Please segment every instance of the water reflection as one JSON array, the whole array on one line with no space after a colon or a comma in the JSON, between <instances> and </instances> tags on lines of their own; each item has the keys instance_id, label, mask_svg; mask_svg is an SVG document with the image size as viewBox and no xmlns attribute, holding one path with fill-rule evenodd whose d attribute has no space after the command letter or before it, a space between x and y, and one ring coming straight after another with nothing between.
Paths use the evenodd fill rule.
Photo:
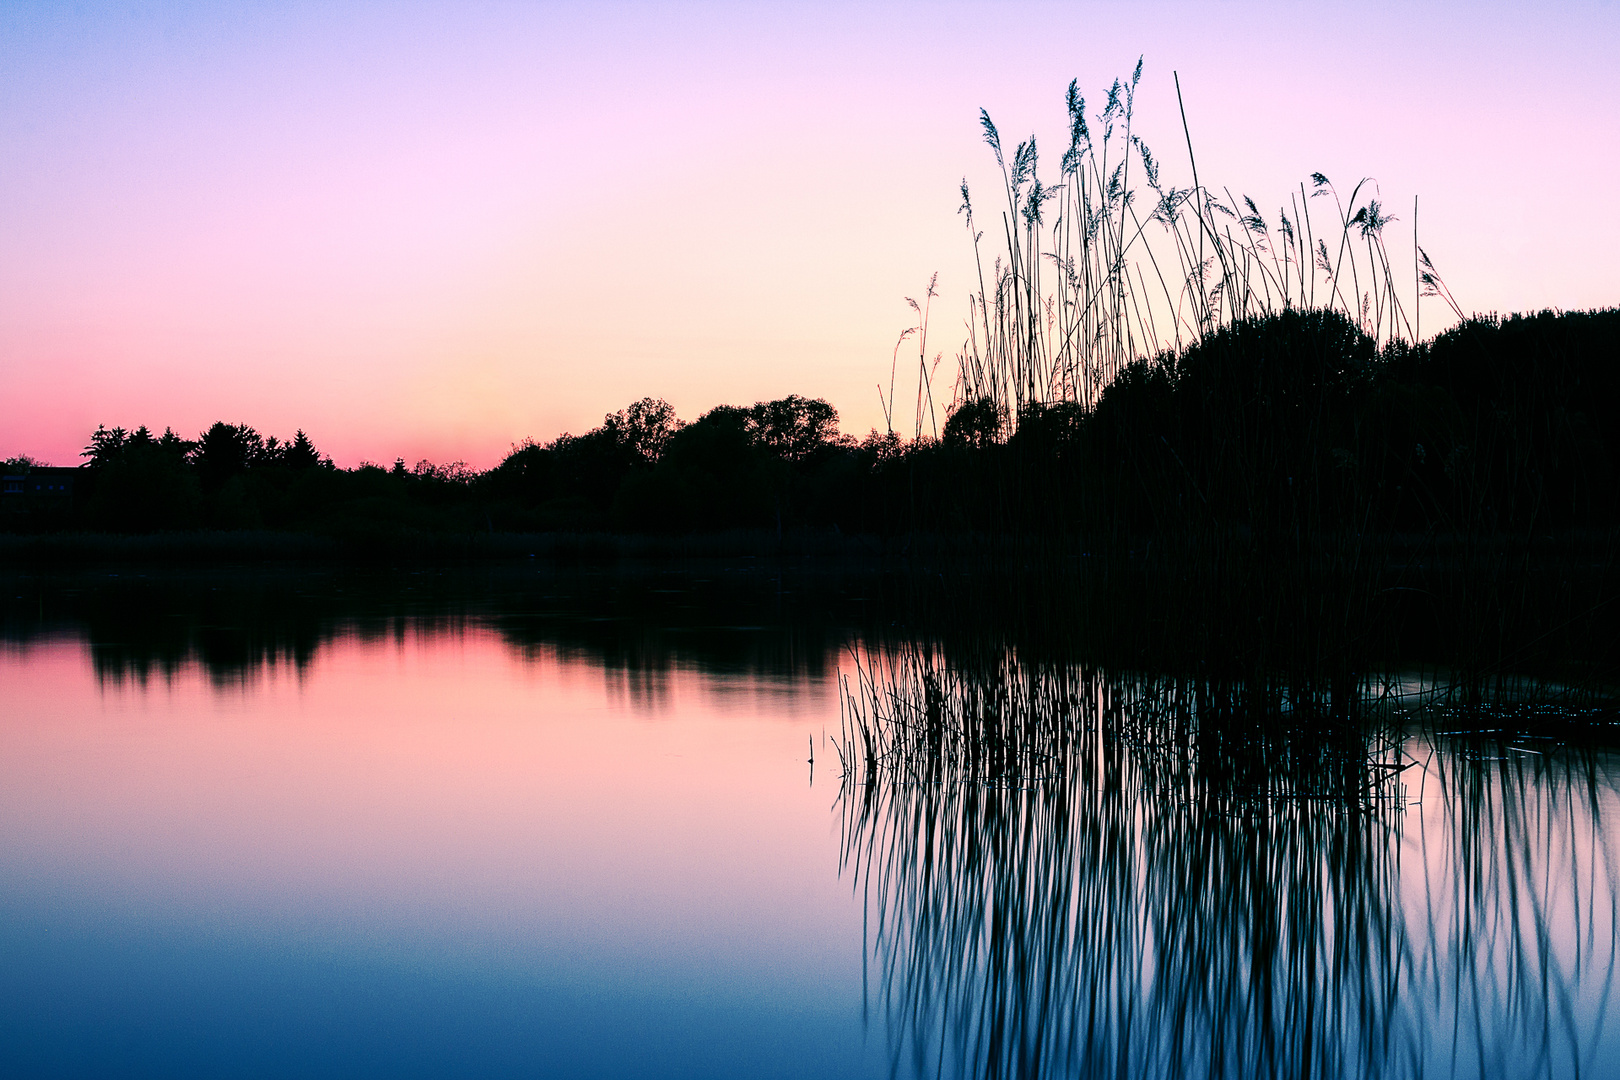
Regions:
<instances>
[{"instance_id":1,"label":"water reflection","mask_svg":"<svg viewBox=\"0 0 1620 1080\"><path fill-rule=\"evenodd\" d=\"M1188 683L1023 665L1007 658L977 671L881 660L856 675L846 708L847 774L842 796L843 868L867 903L871 1006L888 1035L895 1073L955 1076L1563 1076L1612 1074L1620 1065L1620 1040L1604 1033L1615 962L1618 858L1604 823L1620 808L1614 757L1565 747L1504 745L1489 753L1444 739L1394 738L1389 724L1328 723L1303 716L1308 702Z\"/></svg>"},{"instance_id":2,"label":"water reflection","mask_svg":"<svg viewBox=\"0 0 1620 1080\"><path fill-rule=\"evenodd\" d=\"M625 633L671 644L592 663L578 637L509 629L495 601L472 594L463 614L402 601L397 612L311 600L318 632L303 664L267 649L223 662L186 636L143 686L124 657L150 655L134 632L168 617L194 631L206 620L184 614L199 598L154 601L125 640L57 629L0 643L0 1067L4 1076L332 1076L865 1077L881 1074L863 1049L859 1015L859 912L834 874L826 793L805 787L805 737L837 714L830 678L811 683L790 673L835 663L769 644L747 654L775 674L737 675L702 665L704 634L625 619ZM661 687L651 706L616 689L630 677Z\"/></svg>"},{"instance_id":3,"label":"water reflection","mask_svg":"<svg viewBox=\"0 0 1620 1080\"><path fill-rule=\"evenodd\" d=\"M198 667L219 687L240 687L277 670L306 673L321 650L344 638L367 644L401 643L410 635L453 636L492 628L516 654L602 668L630 703L655 704L668 698L670 677L680 670L798 682L832 677L828 664L865 614L872 581L827 570L696 563L690 565L561 570L553 568L437 569L383 573L352 570L220 570L191 573L86 573L0 577L0 639L19 647L53 636L87 641L96 675L104 684L171 682L190 667Z\"/></svg>"},{"instance_id":4,"label":"water reflection","mask_svg":"<svg viewBox=\"0 0 1620 1080\"><path fill-rule=\"evenodd\" d=\"M1534 749L1503 740L1484 744L1445 742L1430 756L1414 821L1409 819L1402 839L1422 871L1403 887L1412 988L1428 1007L1435 1033L1459 1058L1476 1063L1480 1072L1502 1075L1612 1075L1620 1066L1620 1047L1603 1038L1620 930L1620 858L1607 824L1620 808L1620 777L1615 756L1544 744Z\"/></svg>"},{"instance_id":5,"label":"water reflection","mask_svg":"<svg viewBox=\"0 0 1620 1080\"><path fill-rule=\"evenodd\" d=\"M805 734L835 723L833 689L845 641L871 637L863 581L719 567L636 573L314 573L5 581L0 633L0 948L9 949L0 1004L29 1019L0 1026L0 1045L51 1063L68 1043L92 1046L90 1076L141 1038L153 1074L240 1072L243 1031L298 1062L321 1055L330 1012L374 1074L398 1075L411 1037L441 1069L640 1075L872 1075L855 1013L864 958L868 1042L893 1076L1600 1076L1616 1072L1620 1039L1606 1024L1620 917L1620 856L1607 824L1620 809L1620 759L1586 745L1510 737L1521 715L1358 713L1353 687L1220 684L1023 661L1002 649L953 665L926 648L865 655L848 672L834 838L825 790L805 789ZM201 1049L184 1041L198 1001L235 1009L237 1043ZM81 1004L109 979L109 956L128 984L104 1015ZM412 1010L385 1005L405 991L424 995ZM334 991L334 955L353 990ZM829 872L837 839L844 881Z\"/></svg>"}]
</instances>

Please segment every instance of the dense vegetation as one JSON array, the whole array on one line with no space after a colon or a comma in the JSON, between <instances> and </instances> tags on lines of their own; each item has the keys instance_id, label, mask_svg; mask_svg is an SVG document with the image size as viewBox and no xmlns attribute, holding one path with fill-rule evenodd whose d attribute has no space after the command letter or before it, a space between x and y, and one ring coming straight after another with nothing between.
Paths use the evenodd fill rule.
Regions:
<instances>
[{"instance_id":1,"label":"dense vegetation","mask_svg":"<svg viewBox=\"0 0 1620 1080\"><path fill-rule=\"evenodd\" d=\"M285 443L244 426L218 422L195 439L101 427L90 438L72 506L5 515L12 531L71 528L130 533L193 529L505 531L599 530L662 533L744 529L836 528L844 533L969 532L1147 536L1212 528L1296 539L1306 532L1519 534L1620 525L1615 415L1620 415L1620 310L1469 320L1428 343L1378 345L1340 313L1296 310L1230 323L1188 348L1123 367L1090 409L1074 402L1026 403L1016 417L989 398L958 401L935 438L872 432L860 441L840 432L832 405L796 396L746 407L722 405L685 424L661 400L636 401L583 434L522 444L486 473L451 464L336 469L301 431Z\"/></svg>"}]
</instances>

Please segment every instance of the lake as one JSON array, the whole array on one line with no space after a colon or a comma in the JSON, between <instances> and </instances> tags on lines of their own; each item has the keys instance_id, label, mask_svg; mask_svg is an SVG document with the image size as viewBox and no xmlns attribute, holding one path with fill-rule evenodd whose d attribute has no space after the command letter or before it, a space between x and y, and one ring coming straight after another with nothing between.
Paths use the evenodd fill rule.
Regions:
<instances>
[{"instance_id":1,"label":"lake","mask_svg":"<svg viewBox=\"0 0 1620 1080\"><path fill-rule=\"evenodd\" d=\"M1481 711L1402 731L1354 799L1216 772L1208 739L1173 754L1144 717L1205 708L1163 679L1089 672L1059 678L1085 734L1045 774L972 778L958 771L840 775L843 685L886 627L879 585L837 576L709 567L644 573L88 574L8 578L0 652L0 1053L6 1074L36 1076L785 1076L1040 1075L1620 1076L1620 1035L1610 1019L1620 912L1620 758L1598 746L1530 737Z\"/></svg>"}]
</instances>

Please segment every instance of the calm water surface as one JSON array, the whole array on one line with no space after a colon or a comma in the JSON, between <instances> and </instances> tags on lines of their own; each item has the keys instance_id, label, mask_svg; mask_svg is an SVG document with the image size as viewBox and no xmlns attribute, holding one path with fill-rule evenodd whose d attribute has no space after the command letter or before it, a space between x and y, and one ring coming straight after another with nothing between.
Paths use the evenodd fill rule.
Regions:
<instances>
[{"instance_id":1,"label":"calm water surface","mask_svg":"<svg viewBox=\"0 0 1620 1080\"><path fill-rule=\"evenodd\" d=\"M430 615L336 615L258 635L210 615L178 629L104 618L9 620L0 675L0 1073L43 1076L520 1075L528 1076L1247 1075L1620 1076L1620 1037L1610 1009L1620 875L1612 824L1620 807L1614 758L1521 740L1506 750L1411 739L1399 808L1368 817L1298 803L1237 806L1166 794L1131 753L1104 754L1046 785L842 788L828 734L837 733L844 637L761 626L754 611L683 649L679 628L617 636L586 620L559 632L487 606Z\"/></svg>"}]
</instances>

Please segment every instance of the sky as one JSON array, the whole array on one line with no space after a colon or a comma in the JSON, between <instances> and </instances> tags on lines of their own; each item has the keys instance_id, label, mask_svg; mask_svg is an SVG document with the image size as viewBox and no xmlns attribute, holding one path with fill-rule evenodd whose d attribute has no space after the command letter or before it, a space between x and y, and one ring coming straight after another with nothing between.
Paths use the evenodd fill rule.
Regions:
<instances>
[{"instance_id":1,"label":"sky","mask_svg":"<svg viewBox=\"0 0 1620 1080\"><path fill-rule=\"evenodd\" d=\"M1135 125L1177 184L1189 180L1172 72L1179 75L1201 178L1275 207L1317 170L1343 188L1373 176L1410 253L1411 204L1418 198L1420 240L1466 311L1602 308L1620 303L1620 86L1612 76L1620 5L1215 3L708 4L0 3L0 453L72 465L97 424L197 432L218 419L286 437L301 427L341 465L399 458L491 466L518 440L585 431L635 398L664 397L688 420L715 406L798 394L829 399L854 434L884 425L877 387L933 273L941 275L930 324L947 361L961 338L972 265L958 185L989 189L996 163L980 139L978 109L987 108L1009 140L1032 132L1053 149L1065 141L1064 89L1075 77L1093 102L1145 57ZM1444 307L1424 300L1424 334L1443 326Z\"/></svg>"}]
</instances>

